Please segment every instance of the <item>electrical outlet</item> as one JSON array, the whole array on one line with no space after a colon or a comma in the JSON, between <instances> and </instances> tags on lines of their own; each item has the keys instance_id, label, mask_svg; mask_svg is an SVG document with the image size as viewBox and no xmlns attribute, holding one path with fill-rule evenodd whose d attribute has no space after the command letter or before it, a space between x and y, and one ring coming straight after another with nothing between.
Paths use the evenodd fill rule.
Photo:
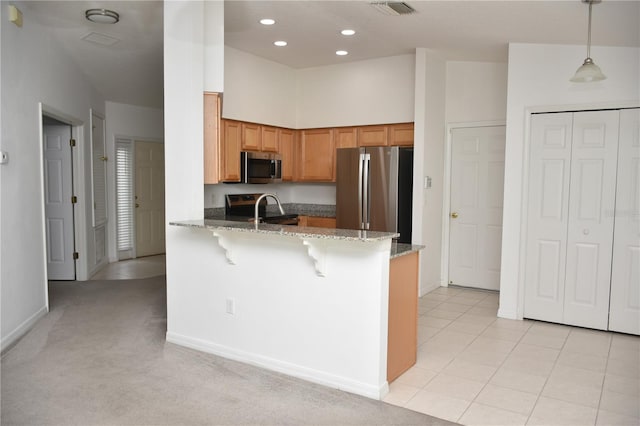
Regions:
<instances>
[{"instance_id":1,"label":"electrical outlet","mask_svg":"<svg viewBox=\"0 0 640 426\"><path fill-rule=\"evenodd\" d=\"M226 312L229 314L234 315L235 313L235 300L231 298L227 298L226 301Z\"/></svg>"}]
</instances>

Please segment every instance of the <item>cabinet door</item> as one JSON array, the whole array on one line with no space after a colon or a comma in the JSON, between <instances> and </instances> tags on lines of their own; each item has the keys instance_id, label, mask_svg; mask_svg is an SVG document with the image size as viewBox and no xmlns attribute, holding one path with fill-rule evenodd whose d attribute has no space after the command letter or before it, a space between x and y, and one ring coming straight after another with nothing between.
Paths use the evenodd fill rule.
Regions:
<instances>
[{"instance_id":1,"label":"cabinet door","mask_svg":"<svg viewBox=\"0 0 640 426\"><path fill-rule=\"evenodd\" d=\"M262 147L261 138L262 134L260 125L251 123L246 123L242 122L242 150L247 151L260 151Z\"/></svg>"},{"instance_id":2,"label":"cabinet door","mask_svg":"<svg viewBox=\"0 0 640 426\"><path fill-rule=\"evenodd\" d=\"M336 219L331 217L307 216L306 226L314 227L329 228L336 228Z\"/></svg>"},{"instance_id":3,"label":"cabinet door","mask_svg":"<svg viewBox=\"0 0 640 426\"><path fill-rule=\"evenodd\" d=\"M220 102L218 93L204 93L204 184L214 184L218 183L219 175L219 163L218 158L220 138Z\"/></svg>"},{"instance_id":4,"label":"cabinet door","mask_svg":"<svg viewBox=\"0 0 640 426\"><path fill-rule=\"evenodd\" d=\"M539 114L532 116L530 148L526 255L524 279L525 283L524 316L528 318L561 323L563 319L565 266L566 262L566 244L567 238L572 128L573 117L571 113L560 113L556 114Z\"/></svg>"},{"instance_id":5,"label":"cabinet door","mask_svg":"<svg viewBox=\"0 0 640 426\"><path fill-rule=\"evenodd\" d=\"M298 159L299 173L298 180L303 181L327 182L334 181L334 163L335 147L333 133L333 129L311 129L309 130L302 130L300 136L299 148L297 153Z\"/></svg>"},{"instance_id":6,"label":"cabinet door","mask_svg":"<svg viewBox=\"0 0 640 426\"><path fill-rule=\"evenodd\" d=\"M220 170L221 172L220 181L231 182L236 182L240 181L240 159L242 132L242 127L240 122L229 120L222 120L222 127L223 129L220 148Z\"/></svg>"},{"instance_id":7,"label":"cabinet door","mask_svg":"<svg viewBox=\"0 0 640 426\"><path fill-rule=\"evenodd\" d=\"M362 147L371 146L388 146L388 133L387 126L381 125L377 126L366 126L358 127L358 134L357 138L358 142L358 146Z\"/></svg>"},{"instance_id":8,"label":"cabinet door","mask_svg":"<svg viewBox=\"0 0 640 426\"><path fill-rule=\"evenodd\" d=\"M279 151L278 136L278 129L274 127L268 126L261 126L261 151L266 152L273 152L275 153Z\"/></svg>"},{"instance_id":9,"label":"cabinet door","mask_svg":"<svg viewBox=\"0 0 640 426\"><path fill-rule=\"evenodd\" d=\"M571 154L571 172L569 192L568 228L564 314L563 323L578 326L600 329L607 329L608 321L614 218L619 121L619 111L585 111L574 114Z\"/></svg>"},{"instance_id":10,"label":"cabinet door","mask_svg":"<svg viewBox=\"0 0 640 426\"><path fill-rule=\"evenodd\" d=\"M357 147L357 128L353 127L343 127L341 128L336 128L335 131L336 149L342 148L346 148Z\"/></svg>"},{"instance_id":11,"label":"cabinet door","mask_svg":"<svg viewBox=\"0 0 640 426\"><path fill-rule=\"evenodd\" d=\"M414 146L414 123L402 123L400 124L394 124L388 126L388 141L390 146Z\"/></svg>"},{"instance_id":12,"label":"cabinet door","mask_svg":"<svg viewBox=\"0 0 640 426\"><path fill-rule=\"evenodd\" d=\"M640 335L640 109L620 110L620 128L615 215L615 224L611 284L609 330Z\"/></svg>"},{"instance_id":13,"label":"cabinet door","mask_svg":"<svg viewBox=\"0 0 640 426\"><path fill-rule=\"evenodd\" d=\"M281 158L282 156L282 177L283 181L292 181L294 176L294 131L289 129L278 129L278 136Z\"/></svg>"}]
</instances>

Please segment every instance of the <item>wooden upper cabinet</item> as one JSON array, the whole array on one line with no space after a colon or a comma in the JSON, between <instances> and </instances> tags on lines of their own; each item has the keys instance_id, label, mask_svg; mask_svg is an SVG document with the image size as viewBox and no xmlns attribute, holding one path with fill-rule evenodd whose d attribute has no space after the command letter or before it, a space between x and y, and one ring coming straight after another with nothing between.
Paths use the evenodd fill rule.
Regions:
<instances>
[{"instance_id":1,"label":"wooden upper cabinet","mask_svg":"<svg viewBox=\"0 0 640 426\"><path fill-rule=\"evenodd\" d=\"M239 182L241 177L240 162L240 155L242 143L242 123L237 121L229 120L222 120L222 135L220 147L220 181L229 182Z\"/></svg>"},{"instance_id":2,"label":"wooden upper cabinet","mask_svg":"<svg viewBox=\"0 0 640 426\"><path fill-rule=\"evenodd\" d=\"M343 148L357 147L357 127L341 127L335 129L335 133L336 149Z\"/></svg>"},{"instance_id":3,"label":"wooden upper cabinet","mask_svg":"<svg viewBox=\"0 0 640 426\"><path fill-rule=\"evenodd\" d=\"M258 124L242 122L242 144L241 146L243 151L260 151L262 148L262 144L261 140L262 135L261 128L262 126Z\"/></svg>"},{"instance_id":4,"label":"wooden upper cabinet","mask_svg":"<svg viewBox=\"0 0 640 426\"><path fill-rule=\"evenodd\" d=\"M215 184L219 182L219 154L220 132L220 97L218 93L204 92L204 139L203 143L204 155L204 184Z\"/></svg>"},{"instance_id":5,"label":"wooden upper cabinet","mask_svg":"<svg viewBox=\"0 0 640 426\"><path fill-rule=\"evenodd\" d=\"M279 142L279 150L282 160L282 181L292 181L294 178L294 163L295 159L294 154L294 140L295 132L289 129L279 128L277 131L277 138Z\"/></svg>"},{"instance_id":6,"label":"wooden upper cabinet","mask_svg":"<svg viewBox=\"0 0 640 426\"><path fill-rule=\"evenodd\" d=\"M388 146L388 135L387 126L381 125L376 125L374 126L364 126L358 127L358 137L357 135L358 146L362 147L371 146Z\"/></svg>"},{"instance_id":7,"label":"wooden upper cabinet","mask_svg":"<svg viewBox=\"0 0 640 426\"><path fill-rule=\"evenodd\" d=\"M275 127L261 125L261 152L272 152L276 153L280 151L279 150L278 129Z\"/></svg>"},{"instance_id":8,"label":"wooden upper cabinet","mask_svg":"<svg viewBox=\"0 0 640 426\"><path fill-rule=\"evenodd\" d=\"M298 145L296 154L298 165L298 169L297 180L301 181L318 182L325 182L334 181L334 160L335 152L334 131L330 128L325 129L310 129L300 131L300 140Z\"/></svg>"},{"instance_id":9,"label":"wooden upper cabinet","mask_svg":"<svg viewBox=\"0 0 640 426\"><path fill-rule=\"evenodd\" d=\"M388 126L389 131L388 134L388 141L390 146L414 146L414 123L401 123L399 124L393 124Z\"/></svg>"}]
</instances>

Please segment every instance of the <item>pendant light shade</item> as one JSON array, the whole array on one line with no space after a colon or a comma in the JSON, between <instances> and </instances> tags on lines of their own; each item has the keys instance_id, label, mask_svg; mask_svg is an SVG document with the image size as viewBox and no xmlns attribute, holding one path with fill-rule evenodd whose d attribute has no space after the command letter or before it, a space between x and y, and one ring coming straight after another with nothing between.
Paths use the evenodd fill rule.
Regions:
<instances>
[{"instance_id":1,"label":"pendant light shade","mask_svg":"<svg viewBox=\"0 0 640 426\"><path fill-rule=\"evenodd\" d=\"M606 76L602 72L600 68L595 64L591 58L586 58L582 66L578 68L575 74L569 81L576 82L589 82L598 81L606 79Z\"/></svg>"},{"instance_id":2,"label":"pendant light shade","mask_svg":"<svg viewBox=\"0 0 640 426\"><path fill-rule=\"evenodd\" d=\"M598 81L606 79L606 77L602 72L600 68L595 64L590 56L591 34L592 5L601 2L601 0L582 0L583 3L588 3L589 7L587 51L587 56L582 65L577 70L574 76L569 81L581 83Z\"/></svg>"}]
</instances>

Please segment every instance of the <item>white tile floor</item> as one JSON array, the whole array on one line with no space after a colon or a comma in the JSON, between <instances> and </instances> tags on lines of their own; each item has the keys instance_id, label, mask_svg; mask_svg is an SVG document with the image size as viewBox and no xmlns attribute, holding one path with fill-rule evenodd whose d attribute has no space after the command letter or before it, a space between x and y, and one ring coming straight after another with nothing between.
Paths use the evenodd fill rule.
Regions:
<instances>
[{"instance_id":1,"label":"white tile floor","mask_svg":"<svg viewBox=\"0 0 640 426\"><path fill-rule=\"evenodd\" d=\"M450 287L437 289L419 299L418 354L417 364L390 385L390 391L384 400L389 403L467 425L640 425L640 337L533 321L516 321L497 318L498 293Z\"/></svg>"},{"instance_id":2,"label":"white tile floor","mask_svg":"<svg viewBox=\"0 0 640 426\"><path fill-rule=\"evenodd\" d=\"M165 264L166 260L165 255L155 255L157 256L140 257L140 258L125 260L108 264L102 269L92 276L90 280L107 280L130 279L139 279L152 277L165 274Z\"/></svg>"}]
</instances>

